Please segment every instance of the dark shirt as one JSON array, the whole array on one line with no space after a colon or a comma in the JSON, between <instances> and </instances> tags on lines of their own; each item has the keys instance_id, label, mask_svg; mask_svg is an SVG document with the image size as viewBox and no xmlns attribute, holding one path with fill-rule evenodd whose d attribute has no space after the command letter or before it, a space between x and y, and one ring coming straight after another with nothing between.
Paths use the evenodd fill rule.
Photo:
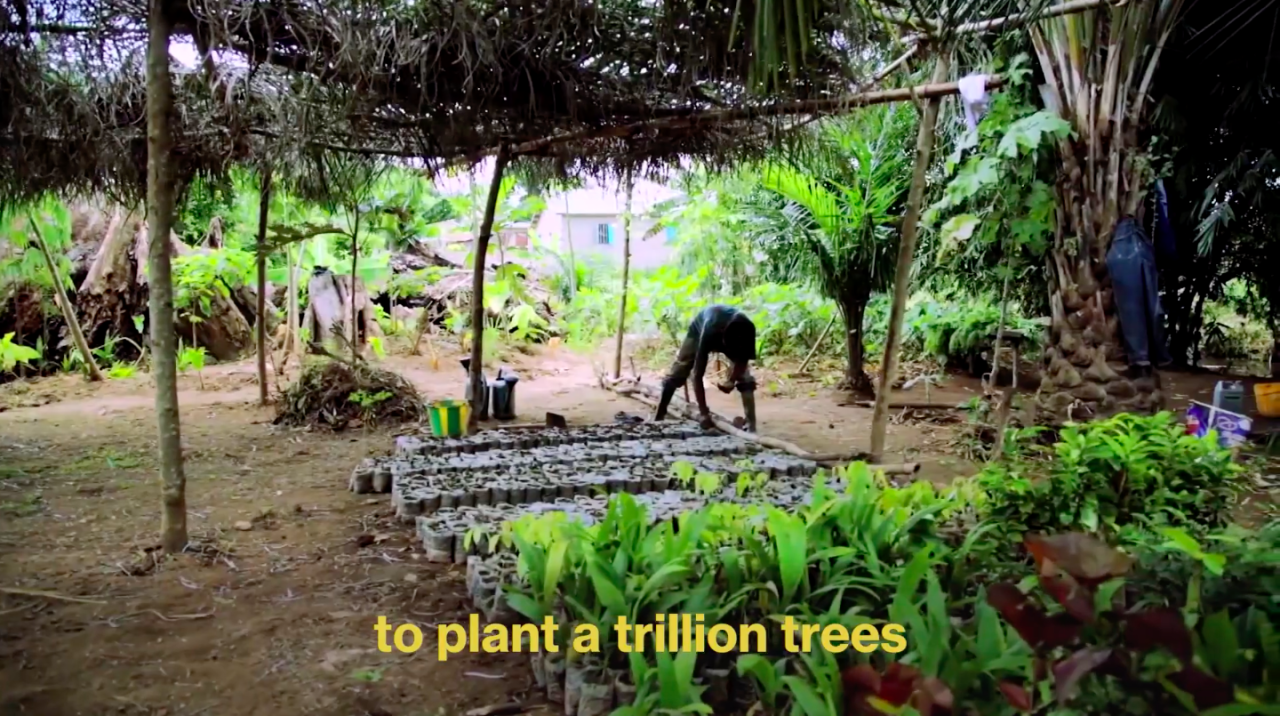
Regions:
<instances>
[{"instance_id":1,"label":"dark shirt","mask_svg":"<svg viewBox=\"0 0 1280 716\"><path fill-rule=\"evenodd\" d=\"M713 305L702 310L694 319L690 326L687 339L695 340L697 346L696 361L697 365L704 366L710 353L721 353L736 364L756 359L756 337L755 326L747 316L733 307L722 305Z\"/></svg>"}]
</instances>

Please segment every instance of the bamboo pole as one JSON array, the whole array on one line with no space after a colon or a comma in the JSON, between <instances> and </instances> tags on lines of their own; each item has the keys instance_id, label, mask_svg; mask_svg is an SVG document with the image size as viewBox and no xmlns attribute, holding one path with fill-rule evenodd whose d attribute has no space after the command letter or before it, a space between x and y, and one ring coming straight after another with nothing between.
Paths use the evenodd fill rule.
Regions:
<instances>
[{"instance_id":1,"label":"bamboo pole","mask_svg":"<svg viewBox=\"0 0 1280 716\"><path fill-rule=\"evenodd\" d=\"M352 358L353 363L360 358L360 327L358 322L359 308L357 300L357 278L360 210L358 204L351 208L354 217L353 222L353 230L351 234L352 248L350 287L349 293L351 302L350 315L350 334Z\"/></svg>"},{"instance_id":2,"label":"bamboo pole","mask_svg":"<svg viewBox=\"0 0 1280 716\"><path fill-rule=\"evenodd\" d=\"M267 377L266 318L266 237L272 186L272 173L270 167L264 167L260 181L260 205L258 215L257 250L256 262L257 274L257 301L256 305L257 321L256 341L257 345L257 365L259 385L259 396L260 404L266 406L269 401L268 381Z\"/></svg>"},{"instance_id":3,"label":"bamboo pole","mask_svg":"<svg viewBox=\"0 0 1280 716\"><path fill-rule=\"evenodd\" d=\"M474 434L478 428L481 403L485 396L482 359L483 353L483 335L485 314L484 305L484 277L488 247L500 188L508 158L505 148L500 150L497 156L486 202L484 214L473 247L473 264L471 327L472 336L469 375L472 394L468 419L467 434Z\"/></svg>"},{"instance_id":4,"label":"bamboo pole","mask_svg":"<svg viewBox=\"0 0 1280 716\"><path fill-rule=\"evenodd\" d=\"M300 333L301 323L298 296L299 289L298 280L298 273L305 249L305 242L299 247L290 246L286 247L288 258L288 283L287 314L288 326L285 355L282 366L287 366L289 357L296 354L300 358L303 352Z\"/></svg>"},{"instance_id":5,"label":"bamboo pole","mask_svg":"<svg viewBox=\"0 0 1280 716\"><path fill-rule=\"evenodd\" d=\"M622 286L619 313L619 321L616 338L613 371L614 380L621 378L622 359L625 331L629 276L632 202L634 185L632 172L628 169L625 180L625 188L626 196L623 217L623 244Z\"/></svg>"},{"instance_id":6,"label":"bamboo pole","mask_svg":"<svg viewBox=\"0 0 1280 716\"><path fill-rule=\"evenodd\" d=\"M873 416L870 454L873 462L883 459L890 396L896 375L903 317L910 286L910 272L914 256L924 195L926 176L935 140L935 133L940 101L940 95L926 99L918 132L914 169L908 197L895 273L895 287L881 370L881 377L877 392ZM946 76L949 68L949 57L945 49L937 56L932 82L939 85Z\"/></svg>"},{"instance_id":7,"label":"bamboo pole","mask_svg":"<svg viewBox=\"0 0 1280 716\"><path fill-rule=\"evenodd\" d=\"M28 222L38 248L49 270L55 289L55 300L70 331L73 343L85 363L90 381L103 381L104 377L97 365L80 326L73 307L68 298L55 262L34 217L29 215Z\"/></svg>"}]
</instances>

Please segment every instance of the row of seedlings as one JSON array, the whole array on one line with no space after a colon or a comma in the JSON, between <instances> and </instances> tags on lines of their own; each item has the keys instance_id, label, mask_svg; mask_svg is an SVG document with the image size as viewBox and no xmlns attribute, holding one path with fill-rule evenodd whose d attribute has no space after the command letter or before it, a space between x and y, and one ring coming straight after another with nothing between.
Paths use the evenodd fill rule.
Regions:
<instances>
[{"instance_id":1,"label":"row of seedlings","mask_svg":"<svg viewBox=\"0 0 1280 716\"><path fill-rule=\"evenodd\" d=\"M513 430L501 429L486 430L470 436L451 438L442 438L425 434L401 436L396 438L395 449L397 454L433 455L440 454L466 454L496 450L528 449L541 446L634 440L676 439L719 434L705 429L692 421L628 424L608 424L577 426L562 428L544 428Z\"/></svg>"}]
</instances>

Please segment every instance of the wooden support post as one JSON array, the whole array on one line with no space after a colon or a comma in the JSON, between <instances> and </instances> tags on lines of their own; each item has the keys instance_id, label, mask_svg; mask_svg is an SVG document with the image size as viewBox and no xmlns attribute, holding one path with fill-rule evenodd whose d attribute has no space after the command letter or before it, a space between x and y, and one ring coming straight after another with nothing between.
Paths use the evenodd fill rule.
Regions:
<instances>
[{"instance_id":1,"label":"wooden support post","mask_svg":"<svg viewBox=\"0 0 1280 716\"><path fill-rule=\"evenodd\" d=\"M622 286L619 313L619 320L616 338L613 372L612 378L616 380L621 378L622 357L624 341L628 292L630 253L632 199L634 184L632 172L628 169L625 180L625 188L626 196L623 217L623 243Z\"/></svg>"},{"instance_id":2,"label":"wooden support post","mask_svg":"<svg viewBox=\"0 0 1280 716\"><path fill-rule=\"evenodd\" d=\"M258 228L256 242L257 295L256 300L256 317L257 329L256 333L257 365L259 385L259 399L261 405L267 405L269 400L267 373L267 350L266 333L267 329L266 310L266 273L267 253L266 238L272 183L272 173L270 167L263 167L260 182L260 205L258 215Z\"/></svg>"},{"instance_id":3,"label":"wooden support post","mask_svg":"<svg viewBox=\"0 0 1280 716\"><path fill-rule=\"evenodd\" d=\"M484 304L484 277L488 245L494 220L499 191L508 159L508 154L505 148L499 150L495 160L494 171L488 194L482 221L474 243L473 254L474 260L472 290L471 330L472 334L469 379L472 392L467 429L467 434L474 434L478 428L480 407L485 395L485 387L483 379L482 348L485 313Z\"/></svg>"},{"instance_id":4,"label":"wooden support post","mask_svg":"<svg viewBox=\"0 0 1280 716\"><path fill-rule=\"evenodd\" d=\"M152 374L156 387L155 411L157 420L159 461L162 492L161 544L166 553L182 552L188 544L187 516L176 366L177 340L174 323L174 303L171 258L171 233L175 202L171 120L175 112L170 67L170 39L173 29L168 3L158 1L150 3L146 68L148 303L152 350Z\"/></svg>"},{"instance_id":5,"label":"wooden support post","mask_svg":"<svg viewBox=\"0 0 1280 716\"><path fill-rule=\"evenodd\" d=\"M879 462L883 457L891 391L896 375L903 317L910 287L910 272L914 256L924 195L926 176L935 140L935 131L940 102L940 97L931 97L925 101L918 132L913 176L909 191L896 267L895 286L873 417L870 454L872 462ZM948 53L944 50L938 54L933 76L934 85L944 81L949 68Z\"/></svg>"}]
</instances>

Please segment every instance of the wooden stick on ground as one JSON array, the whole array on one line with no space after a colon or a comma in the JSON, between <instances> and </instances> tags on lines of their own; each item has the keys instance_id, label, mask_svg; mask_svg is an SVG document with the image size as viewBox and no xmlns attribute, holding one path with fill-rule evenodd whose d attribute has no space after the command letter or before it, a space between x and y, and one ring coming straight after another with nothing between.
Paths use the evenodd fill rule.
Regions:
<instances>
[{"instance_id":1,"label":"wooden stick on ground","mask_svg":"<svg viewBox=\"0 0 1280 716\"><path fill-rule=\"evenodd\" d=\"M891 403L887 406L891 410L911 409L926 410L962 410L962 406L953 404L905 401ZM837 404L841 407L849 407L872 408L876 407L874 401L866 400L857 400L849 402Z\"/></svg>"},{"instance_id":2,"label":"wooden stick on ground","mask_svg":"<svg viewBox=\"0 0 1280 716\"><path fill-rule=\"evenodd\" d=\"M714 412L710 414L716 428L732 436L823 464L844 463L866 459L866 454L860 451L825 454L813 454L788 441L747 432L736 427L725 417ZM637 381L624 379L615 381L606 381L605 385L618 394L632 398L655 407L661 393L653 387ZM914 474L921 468L918 463L876 465L872 467L887 474ZM669 409L689 419L694 419L695 412L689 403L673 399Z\"/></svg>"},{"instance_id":3,"label":"wooden stick on ground","mask_svg":"<svg viewBox=\"0 0 1280 716\"><path fill-rule=\"evenodd\" d=\"M824 329L797 371L799 373L803 373L812 359L816 354L835 322L837 317L834 314Z\"/></svg>"},{"instance_id":4,"label":"wooden stick on ground","mask_svg":"<svg viewBox=\"0 0 1280 716\"><path fill-rule=\"evenodd\" d=\"M44 598L78 603L95 604L106 604L106 601L65 595L49 591L17 588L0 587L0 593Z\"/></svg>"}]
</instances>

